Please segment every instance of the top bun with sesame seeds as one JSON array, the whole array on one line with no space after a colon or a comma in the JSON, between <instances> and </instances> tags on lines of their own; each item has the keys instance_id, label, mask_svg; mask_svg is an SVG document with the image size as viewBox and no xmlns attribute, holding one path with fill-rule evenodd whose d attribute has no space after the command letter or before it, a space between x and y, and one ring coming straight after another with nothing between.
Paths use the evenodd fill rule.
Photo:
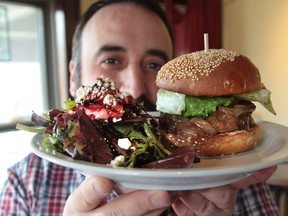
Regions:
<instances>
[{"instance_id":1,"label":"top bun with sesame seeds","mask_svg":"<svg viewBox=\"0 0 288 216\"><path fill-rule=\"evenodd\" d=\"M178 57L170 61L162 67L157 76L156 83L159 88L168 90L184 94L196 96L218 96L239 94L261 89L263 88L258 68L246 57L235 52L222 49L211 49L207 51L200 51L187 54Z\"/></svg>"},{"instance_id":2,"label":"top bun with sesame seeds","mask_svg":"<svg viewBox=\"0 0 288 216\"><path fill-rule=\"evenodd\" d=\"M156 109L160 112L159 122L161 135L164 141L173 146L181 147L186 146L193 146L197 155L202 156L230 154L246 151L254 147L261 138L259 126L255 122L252 115L256 107L252 101L260 102L271 113L275 114L270 97L271 92L265 88L261 81L260 73L256 66L246 57L235 52L222 49L211 49L207 51L199 51L183 55L172 60L163 65L157 75L156 84L159 88L157 95Z\"/></svg>"}]
</instances>

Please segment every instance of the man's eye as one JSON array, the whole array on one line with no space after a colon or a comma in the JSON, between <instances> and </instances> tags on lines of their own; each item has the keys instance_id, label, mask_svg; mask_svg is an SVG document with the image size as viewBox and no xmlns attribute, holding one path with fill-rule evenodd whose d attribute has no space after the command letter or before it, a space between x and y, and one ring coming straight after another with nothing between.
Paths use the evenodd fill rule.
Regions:
<instances>
[{"instance_id":1,"label":"man's eye","mask_svg":"<svg viewBox=\"0 0 288 216\"><path fill-rule=\"evenodd\" d=\"M160 68L162 67L162 65L155 63L150 63L146 66L149 68L157 70L157 71L161 69Z\"/></svg>"},{"instance_id":2,"label":"man's eye","mask_svg":"<svg viewBox=\"0 0 288 216\"><path fill-rule=\"evenodd\" d=\"M103 61L103 62L107 64L117 64L120 62L118 60L113 58L110 58Z\"/></svg>"}]
</instances>

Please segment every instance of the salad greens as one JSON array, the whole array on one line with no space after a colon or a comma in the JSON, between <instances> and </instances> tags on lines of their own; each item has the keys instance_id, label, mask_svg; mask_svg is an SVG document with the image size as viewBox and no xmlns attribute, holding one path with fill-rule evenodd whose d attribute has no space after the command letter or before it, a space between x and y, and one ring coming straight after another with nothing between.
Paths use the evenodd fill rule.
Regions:
<instances>
[{"instance_id":1,"label":"salad greens","mask_svg":"<svg viewBox=\"0 0 288 216\"><path fill-rule=\"evenodd\" d=\"M89 86L81 86L76 93L76 100L69 99L65 102L66 108L61 110L57 109L53 109L41 116L33 112L31 119L34 126L32 127L20 124L17 125L17 129L43 134L42 146L68 155L75 159L83 160L100 164L109 164L112 166L172 168L191 168L195 158L194 150L190 148L177 148L178 152L170 145L168 150L161 141L160 136L156 130L160 128L158 120L147 113L142 103L137 103L132 96L118 89L115 82L106 77L98 77L93 85Z\"/></svg>"},{"instance_id":2,"label":"salad greens","mask_svg":"<svg viewBox=\"0 0 288 216\"><path fill-rule=\"evenodd\" d=\"M152 128L150 124L151 119L147 118L137 121L122 121L114 123L105 123L101 122L100 126L96 126L97 122L100 123L99 121L93 121L92 124L96 127L92 130L100 130L98 136L99 134L103 135L103 141L107 137L111 137L111 133L114 129L119 132L110 141L117 145L117 138L128 138L134 147L126 152L129 156L121 166L130 167L137 167L143 163L164 159L167 156L171 155L171 152L165 148ZM54 109L40 116L35 113L32 116L32 123L36 126L29 126L19 123L17 124L16 128L30 132L43 134L43 139L41 145L46 148L52 150L62 153L67 153L64 148L73 143L73 145L79 144L77 150L80 151L86 146L82 147L86 136L84 132L79 129L87 126L76 119L75 114L69 114L69 111L75 107L76 103L70 99L65 102L67 109L58 110ZM111 157L109 161L114 160ZM109 127L109 130L105 130Z\"/></svg>"},{"instance_id":3,"label":"salad greens","mask_svg":"<svg viewBox=\"0 0 288 216\"><path fill-rule=\"evenodd\" d=\"M136 147L136 149L131 155L129 160L125 162L124 166L130 167L134 167L136 162L137 162L137 156L141 155L142 154L152 154L152 156L158 160L166 157L166 156L171 154L171 152L165 148L155 135L155 134L150 127L147 121L142 121L144 122L130 123L123 123L117 124L116 123L115 128L132 142L134 147Z\"/></svg>"}]
</instances>

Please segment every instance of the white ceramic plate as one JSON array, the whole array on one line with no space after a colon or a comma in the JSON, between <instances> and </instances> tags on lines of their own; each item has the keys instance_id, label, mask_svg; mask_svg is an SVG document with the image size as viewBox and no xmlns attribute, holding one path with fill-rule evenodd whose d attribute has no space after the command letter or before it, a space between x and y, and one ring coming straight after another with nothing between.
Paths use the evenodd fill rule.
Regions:
<instances>
[{"instance_id":1,"label":"white ceramic plate","mask_svg":"<svg viewBox=\"0 0 288 216\"><path fill-rule=\"evenodd\" d=\"M258 143L255 148L249 151L229 156L213 157L209 157L201 158L201 162L194 164L193 169L158 169L128 168L114 168L104 165L75 160L60 153L50 151L39 147L42 140L42 135L38 134L33 137L31 144L34 153L43 158L57 164L81 171L86 174L103 176L113 180L120 186L139 189L183 190L207 188L231 183L245 177L254 171L288 161L288 128L280 125L269 122L260 121L258 122L265 138Z\"/></svg>"}]
</instances>

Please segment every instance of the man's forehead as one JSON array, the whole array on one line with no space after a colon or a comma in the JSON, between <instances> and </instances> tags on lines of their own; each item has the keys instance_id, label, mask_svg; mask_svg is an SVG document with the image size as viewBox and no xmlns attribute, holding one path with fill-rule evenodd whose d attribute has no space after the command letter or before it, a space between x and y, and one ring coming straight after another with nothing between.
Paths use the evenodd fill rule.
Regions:
<instances>
[{"instance_id":1,"label":"man's forehead","mask_svg":"<svg viewBox=\"0 0 288 216\"><path fill-rule=\"evenodd\" d=\"M132 25L140 25L139 20L151 19L151 14L153 18L154 17L152 12L133 3L126 2L124 3L115 3L107 5L95 12L93 16L87 22L83 29L82 36L86 32L90 32L98 30L103 31L107 31L108 29L112 29L120 26L123 28L128 25L125 23L135 23Z\"/></svg>"},{"instance_id":2,"label":"man's forehead","mask_svg":"<svg viewBox=\"0 0 288 216\"><path fill-rule=\"evenodd\" d=\"M140 13L138 12L141 11L141 15L146 14L148 17L152 15L152 14L156 15L151 11L141 6L133 3L134 2L122 2L124 3L119 2L117 3L113 3L105 6L99 9L92 17L94 19L98 19L102 21L106 21L102 18L107 17L109 17L114 18L117 12L117 15L123 15L120 17L129 17L130 14L133 13L133 17L134 16ZM118 20L114 19L112 19L114 22ZM127 11L130 11L130 13L127 13Z\"/></svg>"},{"instance_id":3,"label":"man's forehead","mask_svg":"<svg viewBox=\"0 0 288 216\"><path fill-rule=\"evenodd\" d=\"M141 48L150 49L157 49L167 53L171 59L170 52L170 47L172 47L172 42L166 26L160 17L147 9L131 3L116 3L114 4L108 5L102 8L93 15L84 28L82 34L82 46L85 42L85 49L93 43L98 49L102 46L108 44L121 46L130 50L135 49L131 45L135 46L135 42L140 50Z\"/></svg>"}]
</instances>

